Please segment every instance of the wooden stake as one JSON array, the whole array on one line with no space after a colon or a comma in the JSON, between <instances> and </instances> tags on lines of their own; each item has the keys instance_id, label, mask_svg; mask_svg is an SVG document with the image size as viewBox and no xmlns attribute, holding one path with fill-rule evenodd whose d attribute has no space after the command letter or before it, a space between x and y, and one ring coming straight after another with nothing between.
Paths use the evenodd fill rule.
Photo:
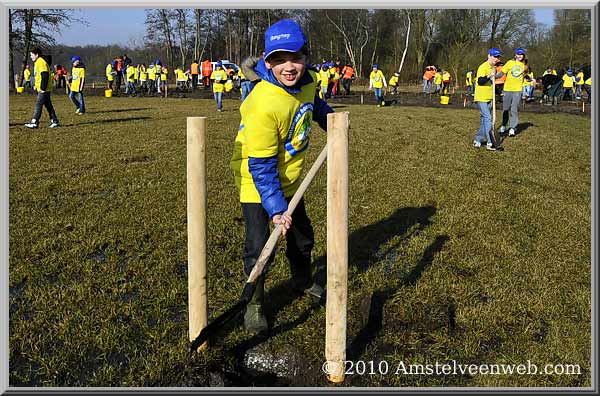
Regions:
<instances>
[{"instance_id":1,"label":"wooden stake","mask_svg":"<svg viewBox=\"0 0 600 396\"><path fill-rule=\"evenodd\" d=\"M362 92L361 94L361 104L365 103L364 102L364 98Z\"/></svg>"},{"instance_id":2,"label":"wooden stake","mask_svg":"<svg viewBox=\"0 0 600 396\"><path fill-rule=\"evenodd\" d=\"M207 287L206 244L206 215L207 199L206 176L206 144L205 140L206 117L187 117L187 213L188 235L188 293L189 315L189 340L193 340L207 324L208 314ZM207 345L206 341L197 350L205 349Z\"/></svg>"},{"instance_id":3,"label":"wooden stake","mask_svg":"<svg viewBox=\"0 0 600 396\"><path fill-rule=\"evenodd\" d=\"M585 112L585 103L582 99L582 112Z\"/></svg>"},{"instance_id":4,"label":"wooden stake","mask_svg":"<svg viewBox=\"0 0 600 396\"><path fill-rule=\"evenodd\" d=\"M348 129L349 125L348 112L329 113L327 117L328 127L328 157L327 188L327 290L326 313L326 344L325 355L327 363L328 380L335 383L343 382L345 373L346 342L348 250Z\"/></svg>"},{"instance_id":5,"label":"wooden stake","mask_svg":"<svg viewBox=\"0 0 600 396\"><path fill-rule=\"evenodd\" d=\"M467 100L466 96L465 96L463 104L463 107L466 107Z\"/></svg>"}]
</instances>

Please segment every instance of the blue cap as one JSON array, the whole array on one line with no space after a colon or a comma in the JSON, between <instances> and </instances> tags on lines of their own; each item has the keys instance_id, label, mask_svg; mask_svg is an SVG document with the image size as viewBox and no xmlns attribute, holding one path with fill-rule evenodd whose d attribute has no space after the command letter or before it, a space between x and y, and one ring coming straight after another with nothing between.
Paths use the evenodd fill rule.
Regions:
<instances>
[{"instance_id":1,"label":"blue cap","mask_svg":"<svg viewBox=\"0 0 600 396\"><path fill-rule=\"evenodd\" d=\"M217 61L216 64L217 67L222 67L223 65L222 61Z\"/></svg>"},{"instance_id":2,"label":"blue cap","mask_svg":"<svg viewBox=\"0 0 600 396\"><path fill-rule=\"evenodd\" d=\"M377 64L373 64L373 68L378 68L378 65Z\"/></svg>"},{"instance_id":3,"label":"blue cap","mask_svg":"<svg viewBox=\"0 0 600 396\"><path fill-rule=\"evenodd\" d=\"M572 73L573 71L570 67L567 71L567 73Z\"/></svg>"},{"instance_id":4,"label":"blue cap","mask_svg":"<svg viewBox=\"0 0 600 396\"><path fill-rule=\"evenodd\" d=\"M81 58L78 56L73 56L71 59L71 63L74 63L76 61L81 61Z\"/></svg>"},{"instance_id":5,"label":"blue cap","mask_svg":"<svg viewBox=\"0 0 600 396\"><path fill-rule=\"evenodd\" d=\"M496 57L501 57L502 55L501 51L498 48L494 47L488 51L488 55L490 55Z\"/></svg>"},{"instance_id":6,"label":"blue cap","mask_svg":"<svg viewBox=\"0 0 600 396\"><path fill-rule=\"evenodd\" d=\"M289 19L282 19L269 27L265 33L265 54L264 58L266 59L273 53L278 51L293 52L299 51L306 43L306 38L299 24L293 20Z\"/></svg>"},{"instance_id":7,"label":"blue cap","mask_svg":"<svg viewBox=\"0 0 600 396\"><path fill-rule=\"evenodd\" d=\"M515 54L518 55L525 55L525 50L523 48L519 47L515 49Z\"/></svg>"}]
</instances>

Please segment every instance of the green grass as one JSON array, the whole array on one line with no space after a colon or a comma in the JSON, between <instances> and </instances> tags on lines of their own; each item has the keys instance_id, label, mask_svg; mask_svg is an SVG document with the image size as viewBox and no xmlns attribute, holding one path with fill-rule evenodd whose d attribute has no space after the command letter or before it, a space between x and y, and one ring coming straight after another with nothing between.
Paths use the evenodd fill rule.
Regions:
<instances>
[{"instance_id":1,"label":"green grass","mask_svg":"<svg viewBox=\"0 0 600 396\"><path fill-rule=\"evenodd\" d=\"M325 346L325 308L313 305L307 297L292 298L287 294L289 271L281 245L267 281L273 336L265 340L253 337L238 326L229 326L204 354L188 356L185 117L208 116L208 241L209 311L213 318L237 301L244 279L241 260L244 232L238 196L228 165L239 120L238 101L225 100L225 112L216 114L212 100L88 97L88 114L78 117L65 96L54 97L62 128L29 130L21 125L30 119L33 96L10 97L10 386L206 386L214 384L215 373L227 379L226 384L328 386L321 369ZM348 359L387 361L394 372L398 362L428 364L454 360L463 364L535 363L578 364L581 375L349 375L343 386L591 386L591 366L591 184L590 119L574 115L521 113L521 122L532 124L517 137L505 140L506 151L493 153L470 147L480 117L475 110L429 109L414 107L335 106L350 113L350 158ZM276 355L298 357L298 375L278 380L265 376L243 381L237 375L244 352L254 345ZM321 276L326 254L326 173L322 170L306 194L307 209L315 227L316 243L313 255ZM312 164L327 138L315 125L309 159Z\"/></svg>"}]
</instances>

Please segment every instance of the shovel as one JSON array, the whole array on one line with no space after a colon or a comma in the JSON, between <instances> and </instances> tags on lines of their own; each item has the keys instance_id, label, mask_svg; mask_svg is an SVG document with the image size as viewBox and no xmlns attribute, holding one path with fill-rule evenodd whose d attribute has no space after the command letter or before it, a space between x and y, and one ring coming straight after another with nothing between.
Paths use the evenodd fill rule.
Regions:
<instances>
[{"instance_id":1,"label":"shovel","mask_svg":"<svg viewBox=\"0 0 600 396\"><path fill-rule=\"evenodd\" d=\"M500 144L500 140L496 134L496 129L495 125L496 121L496 106L495 75L492 79L492 129L490 135L491 140L492 138L492 143L497 151L503 151L504 149Z\"/></svg>"},{"instance_id":2,"label":"shovel","mask_svg":"<svg viewBox=\"0 0 600 396\"><path fill-rule=\"evenodd\" d=\"M278 224L273 230L249 276L238 302L206 326L192 342L190 346L190 352L193 353L201 345L220 330L223 326L234 318L245 309L254 294L256 287L256 281L261 274L278 241L282 233L282 225ZM287 212L291 215L308 187L323 164L327 156L327 145L326 145L309 171L291 200L288 206Z\"/></svg>"}]
</instances>

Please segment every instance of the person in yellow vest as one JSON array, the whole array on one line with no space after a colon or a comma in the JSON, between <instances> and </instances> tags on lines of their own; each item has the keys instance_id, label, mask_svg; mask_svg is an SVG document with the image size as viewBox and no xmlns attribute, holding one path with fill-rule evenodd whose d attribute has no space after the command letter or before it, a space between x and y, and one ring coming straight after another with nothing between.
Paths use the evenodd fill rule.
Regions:
<instances>
[{"instance_id":1,"label":"person in yellow vest","mask_svg":"<svg viewBox=\"0 0 600 396\"><path fill-rule=\"evenodd\" d=\"M582 90L584 83L585 83L583 69L579 68L575 71L577 72L576 77L576 81L575 85L576 91L576 99L581 101L582 97Z\"/></svg>"},{"instance_id":2,"label":"person in yellow vest","mask_svg":"<svg viewBox=\"0 0 600 396\"><path fill-rule=\"evenodd\" d=\"M251 81L248 80L244 74L241 68L238 71L238 77L240 81L241 95L241 101L243 102L249 94L250 90Z\"/></svg>"},{"instance_id":3,"label":"person in yellow vest","mask_svg":"<svg viewBox=\"0 0 600 396\"><path fill-rule=\"evenodd\" d=\"M156 84L156 74L157 66L152 63L149 65L147 70L148 74L148 94L154 93L157 89Z\"/></svg>"},{"instance_id":4,"label":"person in yellow vest","mask_svg":"<svg viewBox=\"0 0 600 396\"><path fill-rule=\"evenodd\" d=\"M485 140L487 143L487 150L492 151L501 151L502 147L495 142L492 130L494 127L492 123L492 101L494 93L492 81L495 77L496 72L495 67L500 60L502 54L499 49L494 47L489 50L487 56L487 60L480 65L477 70L475 80L475 85L474 102L477 103L480 113L480 125L473 142L473 147L479 149Z\"/></svg>"},{"instance_id":5,"label":"person in yellow vest","mask_svg":"<svg viewBox=\"0 0 600 396\"><path fill-rule=\"evenodd\" d=\"M80 56L73 56L71 59L72 64L70 88L69 98L76 107L76 114L81 115L85 114L85 107L83 91L84 87L85 79L85 66L82 62Z\"/></svg>"},{"instance_id":6,"label":"person in yellow vest","mask_svg":"<svg viewBox=\"0 0 600 396\"><path fill-rule=\"evenodd\" d=\"M440 70L436 70L433 80L434 80L435 89L434 90L434 94L437 94L441 92L442 84L442 72L441 68Z\"/></svg>"},{"instance_id":7,"label":"person in yellow vest","mask_svg":"<svg viewBox=\"0 0 600 396\"><path fill-rule=\"evenodd\" d=\"M134 85L137 86L139 83L140 75L139 77L140 71L140 64L137 64L135 67L134 81Z\"/></svg>"},{"instance_id":8,"label":"person in yellow vest","mask_svg":"<svg viewBox=\"0 0 600 396\"><path fill-rule=\"evenodd\" d=\"M448 95L449 93L449 89L451 81L451 75L449 71L447 70L442 70L442 95Z\"/></svg>"},{"instance_id":9,"label":"person in yellow vest","mask_svg":"<svg viewBox=\"0 0 600 396\"><path fill-rule=\"evenodd\" d=\"M168 70L166 66L164 65L162 65L160 75L161 87L162 87L166 90L168 89L167 84L168 86Z\"/></svg>"},{"instance_id":10,"label":"person in yellow vest","mask_svg":"<svg viewBox=\"0 0 600 396\"><path fill-rule=\"evenodd\" d=\"M587 103L591 104L592 83L592 79L591 74L590 76L584 83L584 90L586 91L587 95Z\"/></svg>"},{"instance_id":11,"label":"person in yellow vest","mask_svg":"<svg viewBox=\"0 0 600 396\"><path fill-rule=\"evenodd\" d=\"M508 136L516 136L516 131L518 124L518 106L520 102L524 77L527 72L527 66L525 62L525 50L520 47L515 49L514 58L505 63L496 77L506 76L503 92L503 109L502 124L499 133L504 134L508 125L509 127Z\"/></svg>"},{"instance_id":12,"label":"person in yellow vest","mask_svg":"<svg viewBox=\"0 0 600 396\"><path fill-rule=\"evenodd\" d=\"M377 107L385 106L385 102L384 98L383 89L385 86L387 89L387 83L385 78L382 72L378 68L378 64L373 64L372 70L370 74L369 91L373 90L375 97L376 97Z\"/></svg>"},{"instance_id":13,"label":"person in yellow vest","mask_svg":"<svg viewBox=\"0 0 600 396\"><path fill-rule=\"evenodd\" d=\"M557 71L554 69L550 67L547 67L542 76L542 77L548 74L557 75Z\"/></svg>"},{"instance_id":14,"label":"person in yellow vest","mask_svg":"<svg viewBox=\"0 0 600 396\"><path fill-rule=\"evenodd\" d=\"M336 69L335 65L333 63L329 63L328 66L329 78L327 88L327 98L331 98L335 96L334 89L335 84L336 82L339 78L339 73Z\"/></svg>"},{"instance_id":15,"label":"person in yellow vest","mask_svg":"<svg viewBox=\"0 0 600 396\"><path fill-rule=\"evenodd\" d=\"M230 164L239 192L240 201L245 222L244 273L249 276L268 238L270 224L279 225L287 241L286 255L289 261L292 278L289 292L304 293L324 303L326 290L313 280L311 254L314 244L314 231L305 208L304 199L300 200L294 212L289 214L288 205L300 184L307 153L310 148L312 120L327 131L327 114L334 112L324 101L316 97L316 73L307 67L308 50L307 41L299 25L293 20L283 19L270 26L265 33L265 50L264 63L267 69L264 76L255 68L261 79L240 107L241 119ZM258 333L268 331L269 325L264 313L265 296L264 283L268 272L264 270L255 283L255 291L244 315L244 326L249 332ZM245 69L244 74L252 80L250 71Z\"/></svg>"},{"instance_id":16,"label":"person in yellow vest","mask_svg":"<svg viewBox=\"0 0 600 396\"><path fill-rule=\"evenodd\" d=\"M176 80L176 91L179 92L184 92L187 80L187 77L181 67L177 67L174 71L174 73Z\"/></svg>"},{"instance_id":17,"label":"person in yellow vest","mask_svg":"<svg viewBox=\"0 0 600 396\"><path fill-rule=\"evenodd\" d=\"M528 72L525 74L523 82L522 100L525 100L526 102L530 102L535 100L534 95L534 91L536 84L536 82L533 71L529 67L526 59L525 61L527 68Z\"/></svg>"},{"instance_id":18,"label":"person in yellow vest","mask_svg":"<svg viewBox=\"0 0 600 396\"><path fill-rule=\"evenodd\" d=\"M158 93L162 93L162 89L161 91L163 81L161 76L162 72L162 62L158 58L154 63L155 84L157 94Z\"/></svg>"},{"instance_id":19,"label":"person in yellow vest","mask_svg":"<svg viewBox=\"0 0 600 396\"><path fill-rule=\"evenodd\" d=\"M319 72L320 96L323 100L327 98L327 92L329 81L330 74L328 70L328 65L324 63L324 65L323 63Z\"/></svg>"},{"instance_id":20,"label":"person in yellow vest","mask_svg":"<svg viewBox=\"0 0 600 396\"><path fill-rule=\"evenodd\" d=\"M31 81L31 70L29 64L27 64L23 73L23 86L30 89L32 88Z\"/></svg>"},{"instance_id":21,"label":"person in yellow vest","mask_svg":"<svg viewBox=\"0 0 600 396\"><path fill-rule=\"evenodd\" d=\"M563 82L563 86L562 99L560 100L567 100L567 96L569 100L573 101L573 90L576 82L576 78L573 74L573 69L569 68L562 78Z\"/></svg>"},{"instance_id":22,"label":"person in yellow vest","mask_svg":"<svg viewBox=\"0 0 600 396\"><path fill-rule=\"evenodd\" d=\"M147 92L148 88L148 82L147 84L148 79L148 75L147 68L144 62L139 67L139 77L140 89L141 93L146 92Z\"/></svg>"},{"instance_id":23,"label":"person in yellow vest","mask_svg":"<svg viewBox=\"0 0 600 396\"><path fill-rule=\"evenodd\" d=\"M38 93L31 122L24 124L28 128L38 128L40 119L42 112L44 106L48 112L50 120L49 128L55 128L59 127L59 121L51 100L51 93L53 86L53 80L50 74L50 65L53 58L49 55L43 55L41 49L37 47L30 51L30 57L34 64L34 71L35 81L34 88Z\"/></svg>"},{"instance_id":24,"label":"person in yellow vest","mask_svg":"<svg viewBox=\"0 0 600 396\"><path fill-rule=\"evenodd\" d=\"M105 74L107 81L107 89L112 90L114 90L113 86L114 82L114 76L117 74L113 67L112 62L108 63L105 69Z\"/></svg>"},{"instance_id":25,"label":"person in yellow vest","mask_svg":"<svg viewBox=\"0 0 600 396\"><path fill-rule=\"evenodd\" d=\"M223 67L222 61L218 61L215 66L215 70L211 73L210 78L212 82L213 86L213 92L214 98L217 104L217 111L221 112L223 107L222 102L224 89L224 85L227 80L227 74Z\"/></svg>"},{"instance_id":26,"label":"person in yellow vest","mask_svg":"<svg viewBox=\"0 0 600 396\"><path fill-rule=\"evenodd\" d=\"M126 68L126 85L125 94L134 94L136 93L135 84L135 68L132 64L128 64Z\"/></svg>"},{"instance_id":27,"label":"person in yellow vest","mask_svg":"<svg viewBox=\"0 0 600 396\"><path fill-rule=\"evenodd\" d=\"M399 73L397 72L395 72L389 81L389 86L392 87L392 91L391 93L392 95L396 95L399 81Z\"/></svg>"},{"instance_id":28,"label":"person in yellow vest","mask_svg":"<svg viewBox=\"0 0 600 396\"><path fill-rule=\"evenodd\" d=\"M473 96L474 92L474 91L473 70L468 70L466 73L466 77L465 81L466 87L466 96Z\"/></svg>"}]
</instances>

